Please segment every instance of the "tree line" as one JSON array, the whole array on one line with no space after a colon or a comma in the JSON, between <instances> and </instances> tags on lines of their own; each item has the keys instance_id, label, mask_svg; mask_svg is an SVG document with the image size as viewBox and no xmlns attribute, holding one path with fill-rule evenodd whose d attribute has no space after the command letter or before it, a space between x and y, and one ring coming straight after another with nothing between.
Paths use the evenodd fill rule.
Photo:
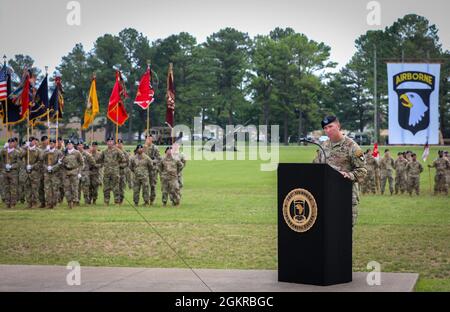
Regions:
<instances>
[{"instance_id":1,"label":"tree line","mask_svg":"<svg viewBox=\"0 0 450 312\"><path fill-rule=\"evenodd\" d=\"M276 28L266 35L260 35L250 38L248 34L232 28L225 28L207 37L206 42L198 43L195 37L185 32L152 41L143 33L131 28L124 29L116 35L106 34L96 39L92 51L86 51L81 43L76 44L72 50L63 57L57 69L62 76L65 100L65 119L76 116L82 119L92 75L96 75L101 115L106 115L108 101L114 82L115 70L120 69L124 75L129 98L124 101L130 118L120 130L124 138L131 140L133 133L143 134L146 126L146 112L133 103L138 81L150 62L153 75L152 83L155 90L155 102L150 106L151 126L164 126L166 105L165 101L166 79L168 64L173 63L176 93L175 123L193 127L193 118L201 116L204 124L215 124L225 128L226 124L280 125L280 142L291 142L313 130L320 128L320 120L327 114L335 114L339 116L344 128L354 131L374 130L374 68L377 70L377 85L378 119L380 128L387 128L387 84L386 61L426 61L442 63L440 87L440 126L444 137L450 137L449 62L450 51L443 49L439 40L437 27L421 16L410 13L383 30L369 31L355 39L356 51L349 62L337 72L332 71L338 65L330 60L330 47L290 28ZM28 55L17 55L8 62L16 73L21 73L24 66L33 68L34 60ZM113 132L113 126L106 118L95 127L106 127L108 135ZM34 68L36 74L43 74L39 69ZM376 64L374 56L376 50Z\"/></svg>"}]
</instances>

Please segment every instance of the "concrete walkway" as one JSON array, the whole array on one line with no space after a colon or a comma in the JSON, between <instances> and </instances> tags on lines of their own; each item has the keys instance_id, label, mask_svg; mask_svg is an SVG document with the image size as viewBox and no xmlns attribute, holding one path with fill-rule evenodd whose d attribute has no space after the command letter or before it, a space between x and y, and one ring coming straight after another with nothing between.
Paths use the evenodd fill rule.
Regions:
<instances>
[{"instance_id":1,"label":"concrete walkway","mask_svg":"<svg viewBox=\"0 0 450 312\"><path fill-rule=\"evenodd\" d=\"M71 271L62 266L18 265L0 265L0 291L36 291L41 292L78 291L89 292L93 291L148 292L203 292L209 290L190 269L184 269L98 267L81 267L80 272L81 285L68 286L67 280ZM353 273L353 282L325 287L277 282L277 270L229 270L207 269L195 269L195 273L215 292L288 292L337 291L384 292L389 291L408 292L413 290L418 278L418 274L412 273L381 273L381 286L369 286L366 282L367 273L361 272Z\"/></svg>"}]
</instances>

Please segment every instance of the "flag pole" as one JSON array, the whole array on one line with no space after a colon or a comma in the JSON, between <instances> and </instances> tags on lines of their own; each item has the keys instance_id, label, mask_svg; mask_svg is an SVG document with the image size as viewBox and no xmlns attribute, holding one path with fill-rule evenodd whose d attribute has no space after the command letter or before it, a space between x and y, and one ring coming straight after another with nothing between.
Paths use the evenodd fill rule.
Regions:
<instances>
[{"instance_id":1,"label":"flag pole","mask_svg":"<svg viewBox=\"0 0 450 312\"><path fill-rule=\"evenodd\" d=\"M10 137L10 129L8 121L8 90L6 91L7 95L5 99L5 112L6 132L6 137L7 139L6 141L7 143ZM6 55L3 56L4 61L4 65L6 72L6 77L7 87L8 85L7 73L6 64ZM9 163L9 154L7 150L6 152L6 159L8 165ZM3 120L2 121L3 123ZM9 146L8 147L9 149Z\"/></svg>"},{"instance_id":2,"label":"flag pole","mask_svg":"<svg viewBox=\"0 0 450 312\"><path fill-rule=\"evenodd\" d=\"M147 108L147 136L149 136L150 132L150 113L149 115L150 102ZM150 72L150 62L151 61L147 60L147 70L149 70ZM150 87L151 85L151 81L149 81ZM151 71L150 73L151 76Z\"/></svg>"}]
</instances>

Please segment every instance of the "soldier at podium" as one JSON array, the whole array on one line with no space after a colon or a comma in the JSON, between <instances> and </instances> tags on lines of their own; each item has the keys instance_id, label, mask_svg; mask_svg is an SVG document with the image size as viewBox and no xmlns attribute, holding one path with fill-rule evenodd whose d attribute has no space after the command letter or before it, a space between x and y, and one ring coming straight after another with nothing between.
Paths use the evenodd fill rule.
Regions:
<instances>
[{"instance_id":1,"label":"soldier at podium","mask_svg":"<svg viewBox=\"0 0 450 312\"><path fill-rule=\"evenodd\" d=\"M322 144L323 149L326 157L321 152L320 163L326 163L336 170L340 172L344 178L351 180L353 184L352 191L352 224L355 225L357 217L357 206L359 202L359 189L358 182L362 182L367 174L367 170L365 166L365 161L364 154L358 144L348 137L342 134L340 122L336 116L327 116L322 120L321 125L329 139Z\"/></svg>"}]
</instances>

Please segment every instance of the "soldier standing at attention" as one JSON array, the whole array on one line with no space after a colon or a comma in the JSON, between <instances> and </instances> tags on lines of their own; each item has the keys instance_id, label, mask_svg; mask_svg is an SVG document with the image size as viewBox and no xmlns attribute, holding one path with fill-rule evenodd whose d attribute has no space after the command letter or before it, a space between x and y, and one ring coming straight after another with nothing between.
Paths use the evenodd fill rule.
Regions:
<instances>
[{"instance_id":1,"label":"soldier standing at attention","mask_svg":"<svg viewBox=\"0 0 450 312\"><path fill-rule=\"evenodd\" d=\"M2 164L2 168L3 174L2 179L3 183L2 187L3 191L3 198L7 208L14 208L17 202L18 194L17 194L19 178L19 166L20 162L21 154L15 147L15 143L13 137L8 140L8 146L3 149L0 154L0 161Z\"/></svg>"},{"instance_id":2,"label":"soldier standing at attention","mask_svg":"<svg viewBox=\"0 0 450 312\"><path fill-rule=\"evenodd\" d=\"M407 186L406 181L406 166L408 162L404 157L403 151L398 153L398 158L395 160L394 165L395 170L396 174L395 179L395 194L401 193L402 195L406 190Z\"/></svg>"},{"instance_id":3,"label":"soldier standing at attention","mask_svg":"<svg viewBox=\"0 0 450 312\"><path fill-rule=\"evenodd\" d=\"M101 186L100 171L102 166L99 164L99 160L102 154L98 151L97 146L98 148L98 143L96 142L92 142L90 152L95 162L95 166L91 168L90 175L90 197L92 201L92 204L95 205L98 197L98 191L100 184Z\"/></svg>"},{"instance_id":4,"label":"soldier standing at attention","mask_svg":"<svg viewBox=\"0 0 450 312\"><path fill-rule=\"evenodd\" d=\"M138 206L139 202L139 197L142 189L142 193L145 205L148 206L150 201L149 190L149 174L153 169L153 162L150 157L145 154L143 146L139 144L136 149L137 150L136 155L132 157L131 162L131 170L134 174L133 191L133 199L136 206Z\"/></svg>"},{"instance_id":5,"label":"soldier standing at attention","mask_svg":"<svg viewBox=\"0 0 450 312\"><path fill-rule=\"evenodd\" d=\"M44 181L45 166L43 162L43 160L41 160L40 168L39 172L40 174L39 195L39 200L41 204L40 208L44 208L46 204L45 196ZM40 147L39 145L42 155L49 147L49 140L48 136L45 135L41 137Z\"/></svg>"},{"instance_id":6,"label":"soldier standing at attention","mask_svg":"<svg viewBox=\"0 0 450 312\"><path fill-rule=\"evenodd\" d=\"M448 187L450 188L450 167L446 172L446 182ZM445 158L450 161L450 159L448 155L448 151L444 151L444 158Z\"/></svg>"},{"instance_id":7,"label":"soldier standing at attention","mask_svg":"<svg viewBox=\"0 0 450 312\"><path fill-rule=\"evenodd\" d=\"M36 208L39 197L39 189L40 183L41 167L42 153L37 144L38 140L34 137L30 137L29 141L22 153L22 157L26 165L27 179L27 183L26 187L28 208Z\"/></svg>"},{"instance_id":8,"label":"soldier standing at attention","mask_svg":"<svg viewBox=\"0 0 450 312\"><path fill-rule=\"evenodd\" d=\"M407 163L406 169L408 185L408 192L411 197L412 195L413 190L415 190L417 195L419 195L420 191L420 173L423 172L423 166L417 161L415 153L411 153L411 161Z\"/></svg>"},{"instance_id":9,"label":"soldier standing at attention","mask_svg":"<svg viewBox=\"0 0 450 312\"><path fill-rule=\"evenodd\" d=\"M152 170L149 174L150 194L150 204L151 206L154 202L156 197L156 188L158 173L158 164L161 160L160 152L155 144L153 144L153 138L151 134L149 134L146 138L145 144L144 147L144 152L151 158L154 163L153 169Z\"/></svg>"},{"instance_id":10,"label":"soldier standing at attention","mask_svg":"<svg viewBox=\"0 0 450 312\"><path fill-rule=\"evenodd\" d=\"M386 183L388 180L389 184L389 190L391 195L393 195L394 190L393 181L393 177L394 161L392 157L390 155L389 149L386 149L383 157L380 162L381 185L381 193L383 196L385 189Z\"/></svg>"},{"instance_id":11,"label":"soldier standing at attention","mask_svg":"<svg viewBox=\"0 0 450 312\"><path fill-rule=\"evenodd\" d=\"M363 152L356 142L341 133L341 127L339 121L336 116L327 116L322 120L321 125L329 139L322 144L326 157L326 158L321 153L321 163L325 162L338 171L343 177L352 181L352 224L355 225L358 213L357 208L359 201L359 188L358 183L364 179L367 173L367 169L365 167L365 161Z\"/></svg>"},{"instance_id":12,"label":"soldier standing at attention","mask_svg":"<svg viewBox=\"0 0 450 312\"><path fill-rule=\"evenodd\" d=\"M65 170L64 168L60 168L60 170L58 170L57 177L59 188L58 197L59 195L58 202L58 203L62 203L65 196L64 195L64 180ZM58 149L64 155L65 148L65 144L63 139L60 136L57 141L56 149Z\"/></svg>"},{"instance_id":13,"label":"soldier standing at attention","mask_svg":"<svg viewBox=\"0 0 450 312\"><path fill-rule=\"evenodd\" d=\"M374 157L373 157L371 149L367 149L365 156L367 173L365 180L366 185L366 192L369 193L376 194L376 181L375 177L376 171L379 167L378 163Z\"/></svg>"},{"instance_id":14,"label":"soldier standing at attention","mask_svg":"<svg viewBox=\"0 0 450 312\"><path fill-rule=\"evenodd\" d=\"M429 168L436 168L434 188L434 195L438 195L439 193L443 193L448 196L448 188L446 176L448 171L450 168L450 161L444 157L444 152L439 150L438 155L439 157L433 161L432 165L428 165Z\"/></svg>"},{"instance_id":15,"label":"soldier standing at attention","mask_svg":"<svg viewBox=\"0 0 450 312\"><path fill-rule=\"evenodd\" d=\"M122 204L124 199L125 192L126 186L126 176L127 172L126 172L129 167L129 157L128 153L124 150L123 145L123 141L122 139L118 139L117 145L117 149L122 153L123 157L119 165L119 204Z\"/></svg>"},{"instance_id":16,"label":"soldier standing at attention","mask_svg":"<svg viewBox=\"0 0 450 312\"><path fill-rule=\"evenodd\" d=\"M80 182L79 180L78 200L81 201L81 192L83 192L83 196L84 198L85 204L89 205L91 204L90 189L90 173L92 169L96 166L95 161L91 154L88 153L89 146L84 144L81 140L77 145L77 149L80 153L82 155L84 164L80 171L81 175Z\"/></svg>"},{"instance_id":17,"label":"soldier standing at attention","mask_svg":"<svg viewBox=\"0 0 450 312\"><path fill-rule=\"evenodd\" d=\"M64 180L65 196L67 200L70 209L72 209L74 205L77 205L78 201L78 192L79 180L81 176L80 172L84 165L83 158L79 151L74 148L74 143L71 139L67 143L67 149L63 158L60 162L65 170Z\"/></svg>"},{"instance_id":18,"label":"soldier standing at attention","mask_svg":"<svg viewBox=\"0 0 450 312\"><path fill-rule=\"evenodd\" d=\"M59 182L58 173L60 169L60 165L63 154L60 150L56 149L56 140L52 139L49 142L49 148L44 151L43 158L43 163L45 171L44 174L44 183L45 195L46 207L50 209L54 208L57 205L59 197Z\"/></svg>"},{"instance_id":19,"label":"soldier standing at attention","mask_svg":"<svg viewBox=\"0 0 450 312\"><path fill-rule=\"evenodd\" d=\"M165 155L159 163L159 168L161 180L162 200L164 206L166 206L169 195L171 201L174 206L178 206L180 203L180 192L178 180L178 175L181 170L183 166L182 162L178 159L172 156L172 147L166 147Z\"/></svg>"},{"instance_id":20,"label":"soldier standing at attention","mask_svg":"<svg viewBox=\"0 0 450 312\"><path fill-rule=\"evenodd\" d=\"M113 192L114 198L116 204L120 204L121 200L120 196L119 183L120 165L125 163L126 160L122 152L114 146L114 140L111 136L107 140L107 149L101 152L99 159L99 163L103 164L104 170L103 182L104 200L105 204L109 205L111 191Z\"/></svg>"}]
</instances>

